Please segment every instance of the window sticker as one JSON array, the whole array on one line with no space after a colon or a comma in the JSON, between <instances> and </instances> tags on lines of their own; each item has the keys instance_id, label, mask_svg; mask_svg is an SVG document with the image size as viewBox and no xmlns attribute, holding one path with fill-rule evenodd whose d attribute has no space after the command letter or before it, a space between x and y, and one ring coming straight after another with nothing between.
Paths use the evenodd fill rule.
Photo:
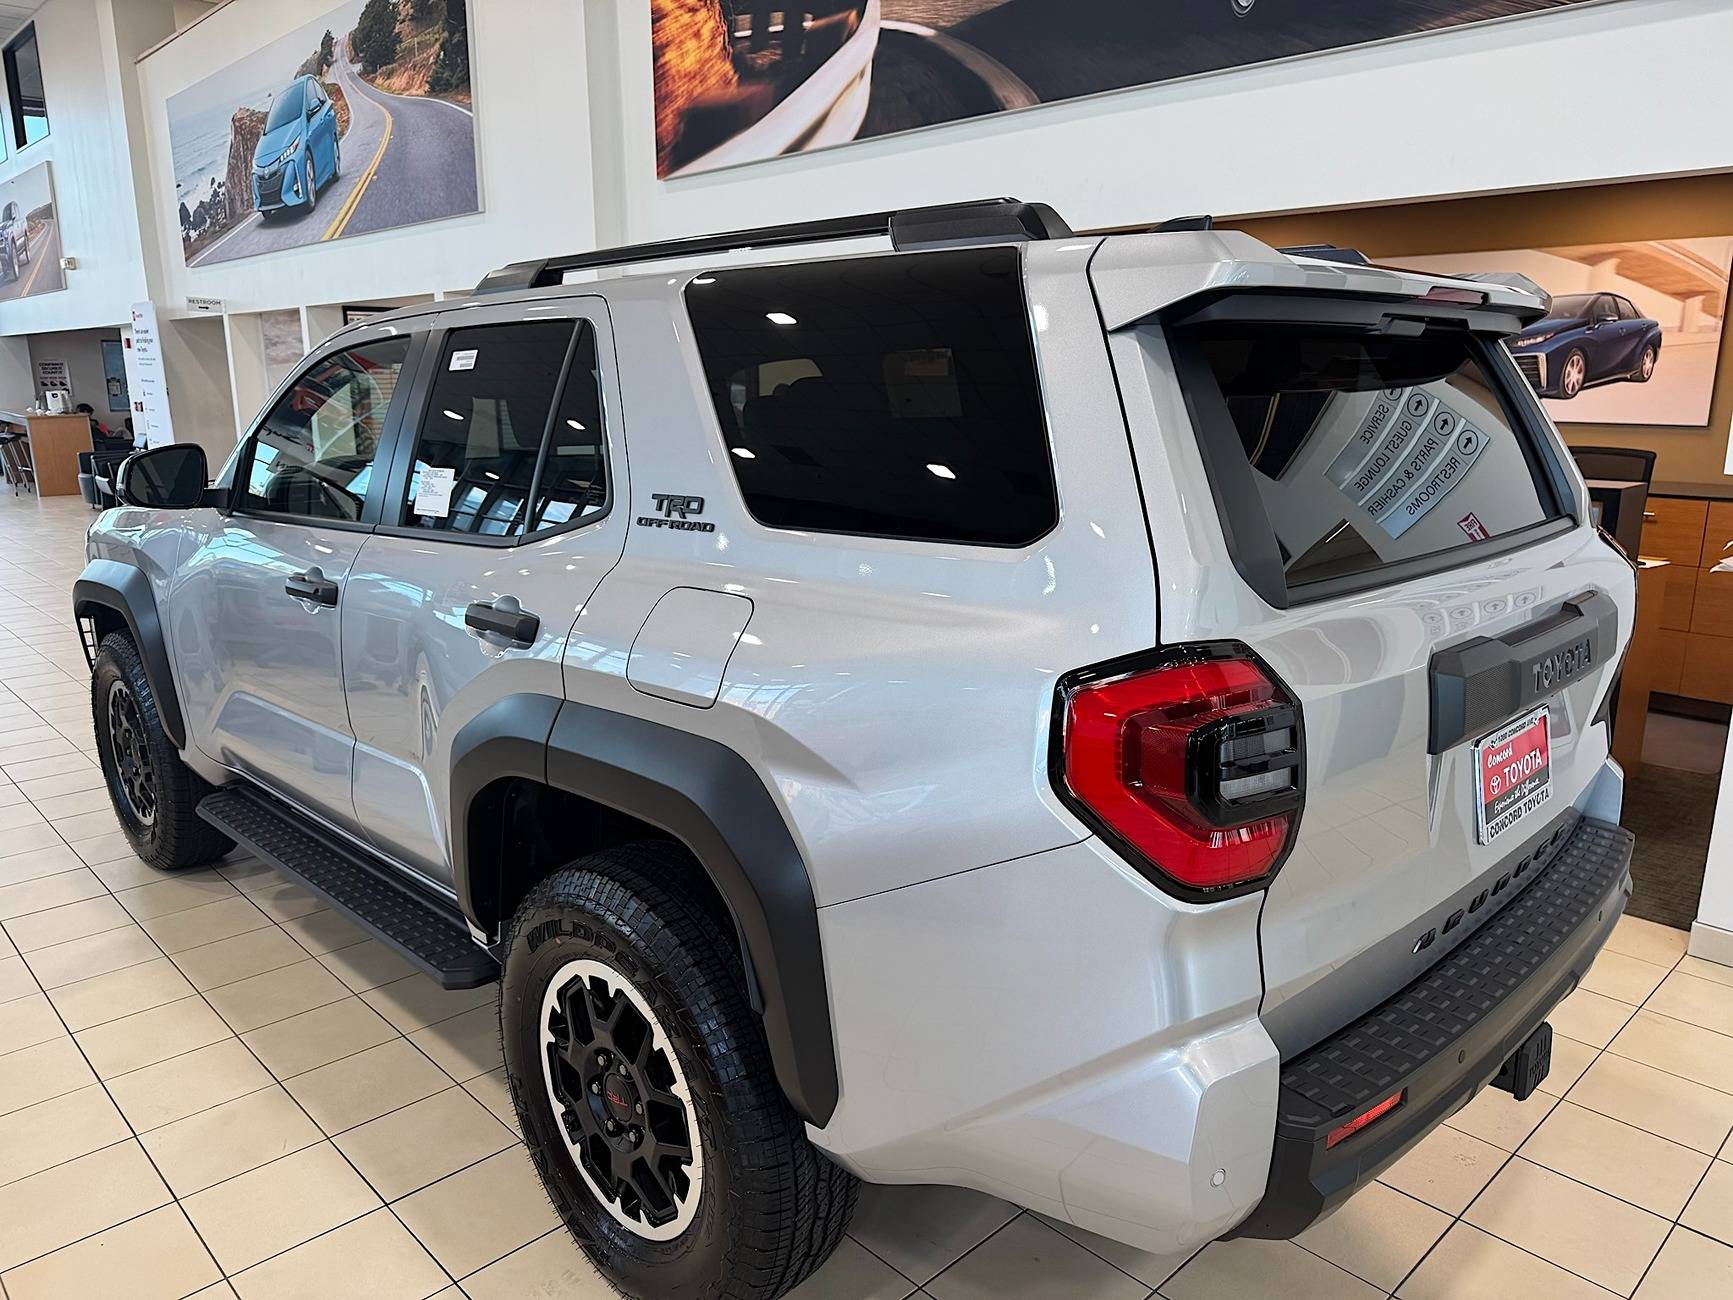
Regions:
<instances>
[{"instance_id":1,"label":"window sticker","mask_svg":"<svg viewBox=\"0 0 1733 1300\"><path fill-rule=\"evenodd\" d=\"M413 509L416 515L428 518L444 518L450 515L456 476L455 468L429 466L421 469L417 480Z\"/></svg>"},{"instance_id":2,"label":"window sticker","mask_svg":"<svg viewBox=\"0 0 1733 1300\"><path fill-rule=\"evenodd\" d=\"M451 355L448 370L452 372L471 370L475 368L478 355L478 349L455 350Z\"/></svg>"}]
</instances>

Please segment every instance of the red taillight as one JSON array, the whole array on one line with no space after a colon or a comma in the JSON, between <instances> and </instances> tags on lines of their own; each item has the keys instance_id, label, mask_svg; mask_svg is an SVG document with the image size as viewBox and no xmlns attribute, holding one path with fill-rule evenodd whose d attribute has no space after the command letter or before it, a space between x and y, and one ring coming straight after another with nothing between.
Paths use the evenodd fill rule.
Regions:
<instances>
[{"instance_id":1,"label":"red taillight","mask_svg":"<svg viewBox=\"0 0 1733 1300\"><path fill-rule=\"evenodd\" d=\"M1388 1097L1357 1118L1331 1131L1326 1138L1326 1149L1332 1148L1348 1138L1361 1131L1399 1106L1405 1097L1405 1089Z\"/></svg>"},{"instance_id":2,"label":"red taillight","mask_svg":"<svg viewBox=\"0 0 1733 1300\"><path fill-rule=\"evenodd\" d=\"M1287 845L1300 802L1299 709L1253 659L1199 652L1190 658L1071 687L1064 696L1062 779L1069 794L1109 831L1166 876L1191 890L1212 891L1257 881L1275 869Z\"/></svg>"}]
</instances>

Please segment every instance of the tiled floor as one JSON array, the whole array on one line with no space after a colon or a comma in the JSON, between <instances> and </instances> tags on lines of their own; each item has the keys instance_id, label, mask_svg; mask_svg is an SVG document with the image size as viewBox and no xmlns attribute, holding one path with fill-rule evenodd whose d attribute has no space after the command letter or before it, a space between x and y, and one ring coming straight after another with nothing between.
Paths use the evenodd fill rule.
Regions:
<instances>
[{"instance_id":1,"label":"tiled floor","mask_svg":"<svg viewBox=\"0 0 1733 1300\"><path fill-rule=\"evenodd\" d=\"M84 667L66 607L89 516L76 501L11 500L0 488L0 1286L6 1300L46 1297L602 1297L610 1294L560 1229L518 1144L499 1067L492 992L445 994L299 889L249 861L164 879L133 858L113 822L92 756ZM1733 971L1685 957L1683 933L1629 921L1580 990L1552 1018L1558 1034L1548 1091L1522 1105L1488 1091L1340 1212L1296 1242L1214 1244L1189 1261L1145 1256L971 1193L939 1188L867 1189L849 1239L801 1300L1015 1300L1023 1296L1187 1300L1633 1296L1649 1300L1733 1295Z\"/></svg>"}]
</instances>

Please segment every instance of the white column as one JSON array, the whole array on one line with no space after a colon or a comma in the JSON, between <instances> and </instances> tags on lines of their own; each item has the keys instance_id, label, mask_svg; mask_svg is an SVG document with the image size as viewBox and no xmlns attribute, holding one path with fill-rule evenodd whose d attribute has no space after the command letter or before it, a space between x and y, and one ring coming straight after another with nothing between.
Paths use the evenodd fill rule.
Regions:
<instances>
[{"instance_id":1,"label":"white column","mask_svg":"<svg viewBox=\"0 0 1733 1300\"><path fill-rule=\"evenodd\" d=\"M1699 958L1733 966L1733 743L1730 743L1723 765L1706 865L1698 916L1692 928L1689 951Z\"/></svg>"}]
</instances>

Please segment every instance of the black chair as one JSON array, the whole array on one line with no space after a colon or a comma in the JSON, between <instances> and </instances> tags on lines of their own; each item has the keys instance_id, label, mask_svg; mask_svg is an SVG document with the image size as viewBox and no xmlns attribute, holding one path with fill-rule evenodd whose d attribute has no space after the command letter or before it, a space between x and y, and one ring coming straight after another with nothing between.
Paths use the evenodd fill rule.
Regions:
<instances>
[{"instance_id":1,"label":"black chair","mask_svg":"<svg viewBox=\"0 0 1733 1300\"><path fill-rule=\"evenodd\" d=\"M1651 484L1657 453L1651 450L1594 446L1572 446L1571 451L1584 478L1618 481L1633 481Z\"/></svg>"}]
</instances>

